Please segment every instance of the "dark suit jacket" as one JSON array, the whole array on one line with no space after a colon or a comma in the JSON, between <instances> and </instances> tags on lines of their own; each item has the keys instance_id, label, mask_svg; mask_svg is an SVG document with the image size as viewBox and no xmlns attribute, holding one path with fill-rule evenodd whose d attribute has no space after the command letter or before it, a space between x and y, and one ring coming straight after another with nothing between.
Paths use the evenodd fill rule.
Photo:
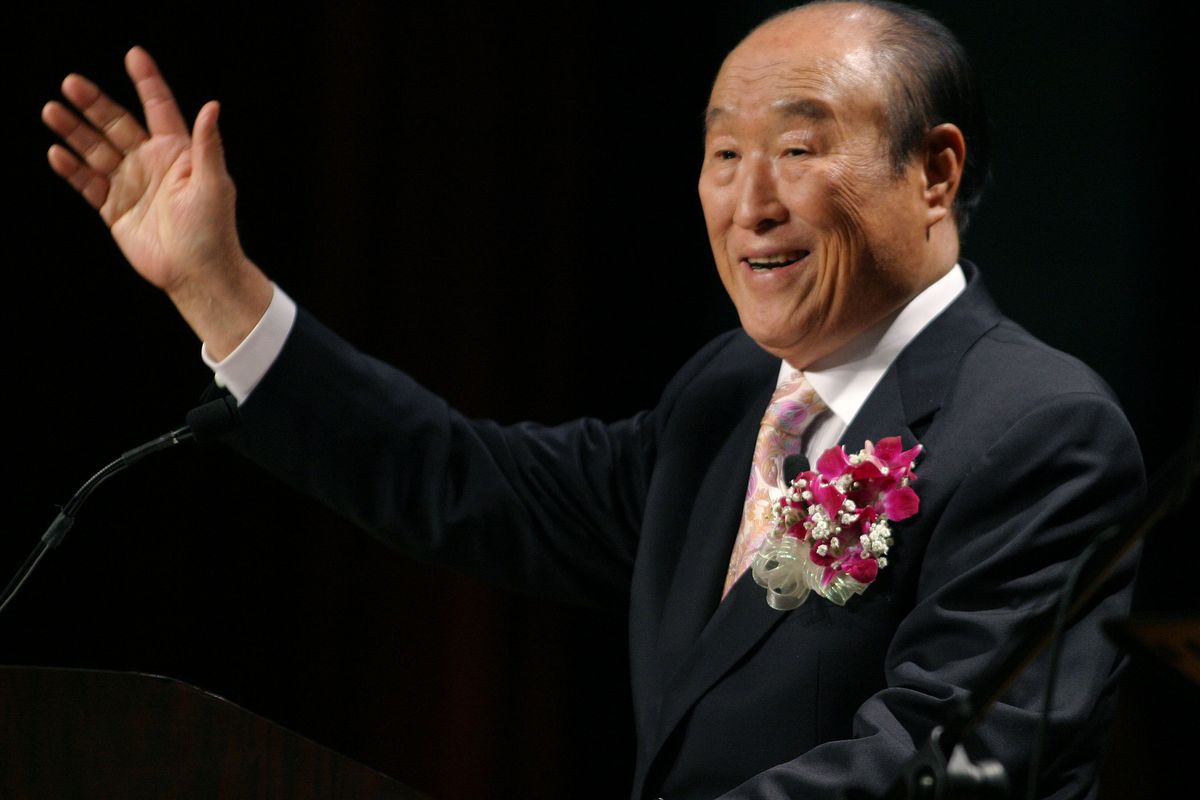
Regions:
<instances>
[{"instance_id":1,"label":"dark suit jacket","mask_svg":"<svg viewBox=\"0 0 1200 800\"><path fill-rule=\"evenodd\" d=\"M876 584L841 608L813 595L794 612L774 612L747 573L719 605L723 576L737 529L757 428L774 387L779 363L737 330L711 341L674 376L654 410L614 424L584 420L552 428L466 420L405 375L352 349L302 312L283 352L243 407L244 426L232 437L235 446L304 491L314 494L367 529L423 558L472 568L499 581L589 603L627 607L638 748L633 797L829 798L848 785L880 791L997 649L1050 600L1071 563L1093 534L1136 506L1144 483L1138 445L1104 382L1078 362L1040 343L997 311L970 264L965 293L915 339L888 370L842 439L849 451L893 434L926 447L917 465L920 513L895 527L895 544ZM1134 566L1125 564L1099 609L1066 636L1051 729L1045 795L1074 796L1091 786L1097 745L1096 721L1109 701L1118 657L1099 631L1098 619L1126 611ZM972 751L997 757L1022 781L1045 672L1040 662L1016 684L972 741Z\"/></svg>"}]
</instances>

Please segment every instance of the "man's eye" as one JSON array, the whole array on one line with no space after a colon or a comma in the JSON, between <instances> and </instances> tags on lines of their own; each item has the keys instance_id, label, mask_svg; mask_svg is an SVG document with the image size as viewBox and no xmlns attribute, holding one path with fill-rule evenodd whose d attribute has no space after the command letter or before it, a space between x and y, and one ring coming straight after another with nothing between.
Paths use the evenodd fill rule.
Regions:
<instances>
[{"instance_id":1,"label":"man's eye","mask_svg":"<svg viewBox=\"0 0 1200 800\"><path fill-rule=\"evenodd\" d=\"M792 148L787 148L785 151L785 155L790 156L800 156L808 154L809 151L804 148L794 147Z\"/></svg>"},{"instance_id":2,"label":"man's eye","mask_svg":"<svg viewBox=\"0 0 1200 800\"><path fill-rule=\"evenodd\" d=\"M721 150L717 150L714 155L719 160L731 160L736 158L737 154L734 150L723 149Z\"/></svg>"}]
</instances>

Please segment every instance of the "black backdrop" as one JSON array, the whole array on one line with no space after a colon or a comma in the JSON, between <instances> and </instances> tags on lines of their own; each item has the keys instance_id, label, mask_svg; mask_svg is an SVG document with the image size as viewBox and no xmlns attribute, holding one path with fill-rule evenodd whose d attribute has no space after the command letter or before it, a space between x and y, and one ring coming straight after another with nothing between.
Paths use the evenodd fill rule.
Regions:
<instances>
[{"instance_id":1,"label":"black backdrop","mask_svg":"<svg viewBox=\"0 0 1200 800\"><path fill-rule=\"evenodd\" d=\"M783 3L707 2L665 7L591 2L510 5L458 0L395 7L358 0L336 4L170 4L170 8L27 5L6 33L12 59L4 106L9 133L4 335L7 486L0 572L9 575L80 480L117 452L177 424L207 380L196 342L166 302L128 270L96 215L48 170L39 110L69 70L87 74L132 106L121 56L135 42L154 53L190 119L206 99L218 98L246 250L295 298L361 347L402 366L465 412L510 421L624 416L649 405L674 369L704 340L737 323L713 270L694 188L700 155L699 115L721 57L752 24ZM520 597L408 561L221 450L171 454L113 482L0 620L0 662L130 669L170 674L212 690L440 797L615 797L624 794L633 758L622 617ZM1089 361L1114 385L1131 415L1151 467L1161 464L1178 439L1196 387L1192 299L1180 283L1192 270L1172 257L1189 229L1178 197L1194 178L1194 150L1181 141L1182 37L1157 3L945 2L924 2L960 34L982 73L996 132L996 181L964 245L1007 312L1045 339Z\"/></svg>"}]
</instances>

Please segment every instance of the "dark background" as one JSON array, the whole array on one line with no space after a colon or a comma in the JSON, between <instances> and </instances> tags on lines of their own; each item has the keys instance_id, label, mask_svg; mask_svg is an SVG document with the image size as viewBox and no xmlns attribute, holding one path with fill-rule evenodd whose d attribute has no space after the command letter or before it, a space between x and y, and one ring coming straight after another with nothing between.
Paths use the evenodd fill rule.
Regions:
<instances>
[{"instance_id":1,"label":"dark background","mask_svg":"<svg viewBox=\"0 0 1200 800\"><path fill-rule=\"evenodd\" d=\"M208 98L223 101L222 124L246 249L292 296L360 347L401 366L467 413L509 421L624 416L651 405L672 371L711 336L737 323L713 269L694 187L701 155L699 118L721 57L754 23L786 3L707 2L668 7L590 2L508 5L452 0L401 8L359 1L334 4L138 7L27 6L6 37L13 62L6 88L8 194L4 336L7 485L0 565L5 582L76 485L112 456L177 424L208 381L197 343L166 301L129 270L94 212L47 168L40 109L69 70L87 75L134 107L121 57L136 43L155 55L189 120ZM0 662L161 672L200 685L446 800L471 797L618 797L626 794L633 753L622 611L595 612L513 595L403 558L220 449L171 453L113 481L0 619ZM1183 287L1193 268L1174 256L1191 228L1175 199L1196 177L1179 105L1195 93L1169 6L1143 2L944 2L923 2L960 35L980 70L993 118L996 180L963 246L1006 311L1045 340L1090 362L1121 395L1153 470L1179 443L1197 394L1193 295ZM1148 609L1194 602L1186 590L1143 592ZM1148 553L1145 587L1173 562L1164 544Z\"/></svg>"}]
</instances>

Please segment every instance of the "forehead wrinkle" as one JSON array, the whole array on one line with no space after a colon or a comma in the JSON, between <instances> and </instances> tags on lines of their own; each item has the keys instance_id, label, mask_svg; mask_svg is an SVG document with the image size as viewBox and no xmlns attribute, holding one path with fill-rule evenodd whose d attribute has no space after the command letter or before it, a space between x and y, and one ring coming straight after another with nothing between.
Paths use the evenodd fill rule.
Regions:
<instances>
[{"instance_id":1,"label":"forehead wrinkle","mask_svg":"<svg viewBox=\"0 0 1200 800\"><path fill-rule=\"evenodd\" d=\"M821 123L837 120L837 114L834 108L814 93L805 91L787 93L766 105L766 109L770 116L786 119L803 119L813 123ZM705 112L703 123L706 132L710 131L714 123L725 117L735 116L740 112L736 107L722 106L712 106Z\"/></svg>"},{"instance_id":2,"label":"forehead wrinkle","mask_svg":"<svg viewBox=\"0 0 1200 800\"><path fill-rule=\"evenodd\" d=\"M840 58L820 58L809 64L793 66L790 70L793 79L800 86L822 92L844 91L851 89L862 90L868 88L876 78L877 74L875 54L867 47L845 52Z\"/></svg>"},{"instance_id":3,"label":"forehead wrinkle","mask_svg":"<svg viewBox=\"0 0 1200 800\"><path fill-rule=\"evenodd\" d=\"M809 91L820 92L831 82L825 65L812 65L796 66L789 64L785 59L765 65L754 67L732 66L727 68L718 78L714 86L713 95L731 93L744 93L756 91L763 84L778 81L781 90L798 92Z\"/></svg>"},{"instance_id":4,"label":"forehead wrinkle","mask_svg":"<svg viewBox=\"0 0 1200 800\"><path fill-rule=\"evenodd\" d=\"M769 78L774 74L787 68L789 62L785 57L776 60L755 64L748 64L735 61L727 61L718 77L718 83L727 76L731 76L743 82L752 83Z\"/></svg>"},{"instance_id":5,"label":"forehead wrinkle","mask_svg":"<svg viewBox=\"0 0 1200 800\"><path fill-rule=\"evenodd\" d=\"M833 110L820 98L824 93L821 77L815 70L792 70L795 74L780 83L778 99L770 100L765 104L768 111L781 116L802 116L815 120L833 117ZM753 96L753 84L778 76L767 71L755 70L759 74L745 77L734 76L731 82L742 85L734 87L728 85L729 81L719 81L713 92L712 103L704 115L705 131L709 130L715 122L723 117L740 113L742 105L748 95Z\"/></svg>"}]
</instances>

